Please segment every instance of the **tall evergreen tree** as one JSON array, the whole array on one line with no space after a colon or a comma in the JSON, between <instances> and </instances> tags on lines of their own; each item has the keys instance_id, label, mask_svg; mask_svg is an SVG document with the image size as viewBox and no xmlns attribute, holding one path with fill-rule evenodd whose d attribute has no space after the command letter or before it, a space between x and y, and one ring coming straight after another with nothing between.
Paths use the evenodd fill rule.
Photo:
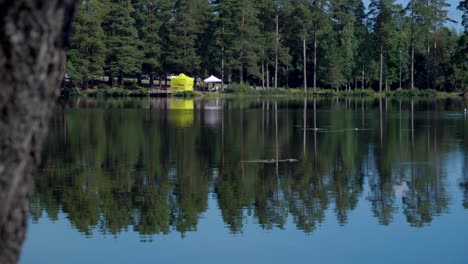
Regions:
<instances>
[{"instance_id":1,"label":"tall evergreen tree","mask_svg":"<svg viewBox=\"0 0 468 264\"><path fill-rule=\"evenodd\" d=\"M302 47L302 49L297 49L302 51L302 63L302 67L299 64L295 67L302 68L303 81L303 88L306 93L308 84L307 79L308 72L307 71L307 46L308 42L311 19L311 7L309 1L301 0L292 0L293 9L291 14L292 18L292 22L290 30L295 33L295 39L300 41L302 45L297 45ZM297 52L300 54L301 52Z\"/></svg>"},{"instance_id":2,"label":"tall evergreen tree","mask_svg":"<svg viewBox=\"0 0 468 264\"><path fill-rule=\"evenodd\" d=\"M357 49L357 41L354 33L356 16L355 16L351 5L345 0L333 0L331 3L331 9L330 13L333 23L334 40L336 44L333 45L333 53L337 54L337 58L339 59L338 63L334 62L334 67L339 67L340 77L341 82L339 83L335 82L336 88L338 88L344 84L349 88L349 85L352 81L352 76L355 60L355 52Z\"/></svg>"},{"instance_id":3,"label":"tall evergreen tree","mask_svg":"<svg viewBox=\"0 0 468 264\"><path fill-rule=\"evenodd\" d=\"M464 33L467 34L468 34L468 0L461 0L457 8L459 10L463 12L462 17L462 21L461 23L464 28Z\"/></svg>"},{"instance_id":4,"label":"tall evergreen tree","mask_svg":"<svg viewBox=\"0 0 468 264\"><path fill-rule=\"evenodd\" d=\"M165 84L167 87L167 77L168 73L174 70L174 64L173 57L175 48L173 39L174 23L173 15L174 11L174 1L170 0L157 0L156 17L158 18L160 26L158 31L159 41L158 43L160 47L159 61L160 69L160 86L161 88L163 79L165 80Z\"/></svg>"},{"instance_id":5,"label":"tall evergreen tree","mask_svg":"<svg viewBox=\"0 0 468 264\"><path fill-rule=\"evenodd\" d=\"M160 22L157 15L157 8L158 0L134 0L134 6L136 11L134 14L136 25L143 50L142 71L148 74L150 79L150 88L152 88L154 84L154 77L157 72L157 69L160 64L161 43L159 35ZM140 77L138 81L142 81Z\"/></svg>"},{"instance_id":6,"label":"tall evergreen tree","mask_svg":"<svg viewBox=\"0 0 468 264\"><path fill-rule=\"evenodd\" d=\"M269 88L271 79L270 75L270 71L271 67L275 64L278 54L277 48L278 44L278 36L276 34L277 16L279 16L279 8L278 4L276 0L259 0L258 3L259 14L258 17L260 22L261 46L261 59L261 70L262 88ZM275 66L275 74L277 69Z\"/></svg>"},{"instance_id":7,"label":"tall evergreen tree","mask_svg":"<svg viewBox=\"0 0 468 264\"><path fill-rule=\"evenodd\" d=\"M141 72L141 63L143 55L137 29L135 26L135 21L131 14L135 11L130 0L117 0L109 3L110 7L109 11L106 16L104 24L108 37L107 43L109 51L107 59L108 63L108 71L111 76L118 76L119 80L119 84L123 87L124 83L124 77L134 75Z\"/></svg>"},{"instance_id":8,"label":"tall evergreen tree","mask_svg":"<svg viewBox=\"0 0 468 264\"><path fill-rule=\"evenodd\" d=\"M83 85L87 88L90 81L92 82L95 76L99 76L103 74L103 68L105 59L106 49L104 41L105 37L104 32L101 26L103 17L105 10L102 2L97 0L89 0L81 3L78 8L76 18L72 28L71 45L68 51L67 71L72 81L78 85Z\"/></svg>"},{"instance_id":9,"label":"tall evergreen tree","mask_svg":"<svg viewBox=\"0 0 468 264\"><path fill-rule=\"evenodd\" d=\"M317 68L318 70L317 56L320 38L328 32L329 26L329 18L326 10L329 4L327 0L313 0L312 3L311 22L313 38L313 88L315 93L317 86Z\"/></svg>"},{"instance_id":10,"label":"tall evergreen tree","mask_svg":"<svg viewBox=\"0 0 468 264\"><path fill-rule=\"evenodd\" d=\"M432 70L433 74L432 83L432 88L435 89L437 88L437 78L439 70L439 54L440 52L438 47L439 39L439 32L445 27L445 23L449 21L454 21L448 17L448 9L449 5L446 0L430 0L430 5L433 12L432 23L432 33L433 37L432 44L433 49L432 56Z\"/></svg>"},{"instance_id":11,"label":"tall evergreen tree","mask_svg":"<svg viewBox=\"0 0 468 264\"><path fill-rule=\"evenodd\" d=\"M202 60L198 48L197 43L201 41L202 34L208 25L203 19L209 15L210 9L209 2L206 0L179 0L175 2L174 24L175 24L173 35L174 40L173 44L176 49L173 55L174 62L174 66L178 71L188 73L197 77L201 69Z\"/></svg>"},{"instance_id":12,"label":"tall evergreen tree","mask_svg":"<svg viewBox=\"0 0 468 264\"><path fill-rule=\"evenodd\" d=\"M383 83L384 59L388 47L386 45L391 38L394 30L393 19L393 10L395 5L394 0L371 0L369 7L369 15L372 28L375 35L376 41L376 50L378 50L379 58L379 92L382 92Z\"/></svg>"},{"instance_id":13,"label":"tall evergreen tree","mask_svg":"<svg viewBox=\"0 0 468 264\"><path fill-rule=\"evenodd\" d=\"M460 36L456 50L452 58L451 64L452 68L452 73L449 78L450 86L454 89L466 89L468 86L468 0L462 0L458 5L457 9L463 12L462 15L462 19L461 23L464 28L464 33Z\"/></svg>"},{"instance_id":14,"label":"tall evergreen tree","mask_svg":"<svg viewBox=\"0 0 468 264\"><path fill-rule=\"evenodd\" d=\"M362 0L358 1L350 0L348 2L352 7L354 18L354 36L356 40L357 50L356 50L354 67L353 72L354 79L355 83L355 87L357 90L358 81L361 80L361 88L364 89L365 72L369 72L368 66L372 63L369 62L372 60L371 51L369 48L367 48L369 42L368 39L368 30L365 24L366 15L365 10L364 4Z\"/></svg>"}]
</instances>

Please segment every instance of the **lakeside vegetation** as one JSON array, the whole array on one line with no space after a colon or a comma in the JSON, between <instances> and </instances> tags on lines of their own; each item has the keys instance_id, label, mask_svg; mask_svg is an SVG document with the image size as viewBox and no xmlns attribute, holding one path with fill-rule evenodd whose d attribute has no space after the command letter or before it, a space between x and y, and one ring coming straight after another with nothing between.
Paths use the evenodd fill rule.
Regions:
<instances>
[{"instance_id":1,"label":"lakeside vegetation","mask_svg":"<svg viewBox=\"0 0 468 264\"><path fill-rule=\"evenodd\" d=\"M379 93L370 88L362 90L340 91L329 89L319 89L312 91L305 92L301 89L295 88L285 88L253 89L247 85L235 84L230 88L223 92L208 92L186 91L169 94L170 97L189 98L199 97L214 98L247 97L266 97L270 96L281 97L317 97L321 98L326 97L393 97L413 98L418 97L459 97L458 93L454 92L441 92L431 89L427 90L413 89L397 89L392 91ZM68 97L73 96L96 97L104 98L115 97L142 97L161 96L161 94L152 94L150 90L144 88L140 88L132 90L119 88L111 88L92 89L88 89L81 92L71 91L64 96Z\"/></svg>"},{"instance_id":2,"label":"lakeside vegetation","mask_svg":"<svg viewBox=\"0 0 468 264\"><path fill-rule=\"evenodd\" d=\"M73 27L67 65L70 89L97 88L96 77L107 76L108 87L118 87L132 90L131 95L145 94L140 88L165 87L168 83L167 76L183 72L194 77L197 83L201 78L214 74L222 78L226 84L240 83L264 88L260 91L247 92L272 95L297 92L291 88L298 88L307 93L312 89L315 93L332 94L341 94L345 91L359 94L363 88L369 88L380 93L393 91L402 88L453 92L468 88L468 0L457 2L458 9L464 13L461 19L449 17L447 0L408 0L405 5L397 4L395 0L371 0L367 7L360 1L318 0L313 1L295 0L261 0L257 1L237 0L90 0L81 2ZM450 28L451 22L461 22L465 31L459 32ZM393 94L404 95L418 95L432 92L399 92ZM124 82L129 77L136 81L128 85ZM119 90L105 94L127 94ZM325 89L322 93L318 87Z\"/></svg>"}]
</instances>

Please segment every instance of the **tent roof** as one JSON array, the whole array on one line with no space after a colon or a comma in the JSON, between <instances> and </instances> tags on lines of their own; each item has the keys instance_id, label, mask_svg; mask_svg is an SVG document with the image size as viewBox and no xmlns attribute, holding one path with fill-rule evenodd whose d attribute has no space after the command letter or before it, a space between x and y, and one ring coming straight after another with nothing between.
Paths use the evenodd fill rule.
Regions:
<instances>
[{"instance_id":1,"label":"tent roof","mask_svg":"<svg viewBox=\"0 0 468 264\"><path fill-rule=\"evenodd\" d=\"M194 79L188 76L183 73L182 73L177 76L173 76L172 79Z\"/></svg>"},{"instance_id":2,"label":"tent roof","mask_svg":"<svg viewBox=\"0 0 468 264\"><path fill-rule=\"evenodd\" d=\"M206 83L221 83L222 81L222 80L212 75L211 76L203 81Z\"/></svg>"}]
</instances>

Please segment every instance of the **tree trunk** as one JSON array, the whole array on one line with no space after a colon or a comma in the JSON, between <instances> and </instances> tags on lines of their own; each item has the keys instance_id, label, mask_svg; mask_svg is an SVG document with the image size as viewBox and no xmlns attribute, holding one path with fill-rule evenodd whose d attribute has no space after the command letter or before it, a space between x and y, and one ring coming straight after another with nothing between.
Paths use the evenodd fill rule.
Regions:
<instances>
[{"instance_id":1,"label":"tree trunk","mask_svg":"<svg viewBox=\"0 0 468 264\"><path fill-rule=\"evenodd\" d=\"M221 91L224 91L224 83L225 65L225 58L224 50L225 52L224 39L224 30L225 32L224 20L223 23L222 28L221 33L222 31L221 35L222 43L223 43L221 49L222 58L221 61Z\"/></svg>"},{"instance_id":2,"label":"tree trunk","mask_svg":"<svg viewBox=\"0 0 468 264\"><path fill-rule=\"evenodd\" d=\"M109 74L108 77L108 84L111 88L113 85L113 80L114 82L112 74Z\"/></svg>"},{"instance_id":3,"label":"tree trunk","mask_svg":"<svg viewBox=\"0 0 468 264\"><path fill-rule=\"evenodd\" d=\"M278 61L279 43L279 16L277 13L276 18L276 29L275 48L275 70L274 83L274 87L277 88L278 88Z\"/></svg>"},{"instance_id":4,"label":"tree trunk","mask_svg":"<svg viewBox=\"0 0 468 264\"><path fill-rule=\"evenodd\" d=\"M151 73L149 78L150 78L149 83L149 87L151 90L154 86L154 75L155 74Z\"/></svg>"},{"instance_id":5,"label":"tree trunk","mask_svg":"<svg viewBox=\"0 0 468 264\"><path fill-rule=\"evenodd\" d=\"M313 79L313 87L315 93L316 91L316 84L317 66L317 30L315 30L314 33L314 57L313 62L314 66Z\"/></svg>"},{"instance_id":6,"label":"tree trunk","mask_svg":"<svg viewBox=\"0 0 468 264\"><path fill-rule=\"evenodd\" d=\"M411 56L411 89L414 89L414 57L415 51L414 44L412 45Z\"/></svg>"},{"instance_id":7,"label":"tree trunk","mask_svg":"<svg viewBox=\"0 0 468 264\"><path fill-rule=\"evenodd\" d=\"M52 0L48 1L32 0L20 0L10 1L0 0L0 144L0 264L17 263L26 231L28 213L27 208L27 198L31 194L32 184L32 173L40 161L41 145L47 133L48 121L58 94L60 82L63 78L63 70L65 66L65 54L61 48L66 44L61 41L72 17L74 8L74 1Z\"/></svg>"},{"instance_id":8,"label":"tree trunk","mask_svg":"<svg viewBox=\"0 0 468 264\"><path fill-rule=\"evenodd\" d=\"M265 67L263 59L261 65L262 82L262 89L265 89Z\"/></svg>"},{"instance_id":9,"label":"tree trunk","mask_svg":"<svg viewBox=\"0 0 468 264\"><path fill-rule=\"evenodd\" d=\"M306 42L305 29L304 27L303 47L303 76L304 88L304 92L307 92L307 67L306 54L307 56L306 49Z\"/></svg>"},{"instance_id":10,"label":"tree trunk","mask_svg":"<svg viewBox=\"0 0 468 264\"><path fill-rule=\"evenodd\" d=\"M383 44L381 44L380 47L380 59L379 76L379 92L382 92L383 80Z\"/></svg>"},{"instance_id":11,"label":"tree trunk","mask_svg":"<svg viewBox=\"0 0 468 264\"><path fill-rule=\"evenodd\" d=\"M243 73L243 66L240 66L239 71L239 76L241 85L243 82L244 84L244 80L243 76L244 78Z\"/></svg>"},{"instance_id":12,"label":"tree trunk","mask_svg":"<svg viewBox=\"0 0 468 264\"><path fill-rule=\"evenodd\" d=\"M122 87L120 88L124 88L124 81L123 74L121 71L118 76L118 84Z\"/></svg>"},{"instance_id":13,"label":"tree trunk","mask_svg":"<svg viewBox=\"0 0 468 264\"><path fill-rule=\"evenodd\" d=\"M268 65L266 68L266 86L268 90L270 87L270 73Z\"/></svg>"},{"instance_id":14,"label":"tree trunk","mask_svg":"<svg viewBox=\"0 0 468 264\"><path fill-rule=\"evenodd\" d=\"M414 89L414 64L415 46L415 41L414 18L414 0L411 0L411 17L412 21L411 30L411 89Z\"/></svg>"},{"instance_id":15,"label":"tree trunk","mask_svg":"<svg viewBox=\"0 0 468 264\"><path fill-rule=\"evenodd\" d=\"M438 30L437 26L437 22L435 20L434 24L433 41L433 81L432 88L434 89L438 88L436 87L437 79L437 37L436 39L437 34L437 30ZM438 15L438 11L437 2L434 6L434 11L435 13L434 16L436 20Z\"/></svg>"},{"instance_id":16,"label":"tree trunk","mask_svg":"<svg viewBox=\"0 0 468 264\"><path fill-rule=\"evenodd\" d=\"M362 73L362 90L364 90L365 82L365 72L363 68Z\"/></svg>"}]
</instances>

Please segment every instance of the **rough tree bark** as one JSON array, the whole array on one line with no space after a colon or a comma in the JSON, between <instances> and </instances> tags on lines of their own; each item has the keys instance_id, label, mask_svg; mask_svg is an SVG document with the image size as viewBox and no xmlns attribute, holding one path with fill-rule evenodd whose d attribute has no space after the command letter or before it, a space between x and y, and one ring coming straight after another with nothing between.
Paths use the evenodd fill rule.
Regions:
<instances>
[{"instance_id":1,"label":"rough tree bark","mask_svg":"<svg viewBox=\"0 0 468 264\"><path fill-rule=\"evenodd\" d=\"M63 50L65 36L72 16L75 4L75 0L51 0L47 1L35 0L0 0L0 181L0 263L17 263L26 231L27 217L27 199L31 192L32 173L40 161L41 145L47 132L48 121L57 96L59 85L62 79L65 62L65 54Z\"/></svg>"}]
</instances>

